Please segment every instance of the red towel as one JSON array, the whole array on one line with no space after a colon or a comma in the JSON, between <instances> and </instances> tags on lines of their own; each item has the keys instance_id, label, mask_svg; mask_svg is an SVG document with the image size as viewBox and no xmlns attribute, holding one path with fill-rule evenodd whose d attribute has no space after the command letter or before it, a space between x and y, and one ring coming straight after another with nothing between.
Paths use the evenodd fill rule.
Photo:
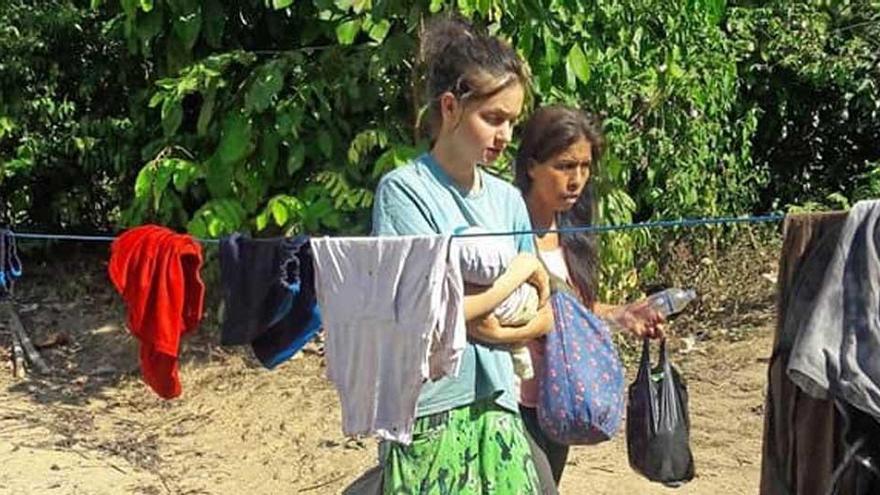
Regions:
<instances>
[{"instance_id":1,"label":"red towel","mask_svg":"<svg viewBox=\"0 0 880 495\"><path fill-rule=\"evenodd\" d=\"M179 234L160 226L146 225L126 231L113 242L108 270L112 282L126 303L128 328L141 342L140 359L143 379L161 398L170 399L179 396L181 392L178 370L178 355L181 336L195 329L201 320L205 289L199 273L203 261L201 246L191 236Z\"/></svg>"}]
</instances>

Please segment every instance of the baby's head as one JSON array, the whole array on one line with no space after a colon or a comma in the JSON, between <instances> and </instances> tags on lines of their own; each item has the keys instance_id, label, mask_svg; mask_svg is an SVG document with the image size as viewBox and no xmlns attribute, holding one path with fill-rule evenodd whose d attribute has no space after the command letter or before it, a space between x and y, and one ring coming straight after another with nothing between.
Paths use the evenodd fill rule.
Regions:
<instances>
[{"instance_id":1,"label":"baby's head","mask_svg":"<svg viewBox=\"0 0 880 495\"><path fill-rule=\"evenodd\" d=\"M463 277L466 282L479 285L491 285L505 270L516 253L514 246L506 236L498 236L492 235L478 236L474 234L488 234L486 230L480 227L472 226L465 226L454 230L454 235L466 235L453 239L459 247Z\"/></svg>"}]
</instances>

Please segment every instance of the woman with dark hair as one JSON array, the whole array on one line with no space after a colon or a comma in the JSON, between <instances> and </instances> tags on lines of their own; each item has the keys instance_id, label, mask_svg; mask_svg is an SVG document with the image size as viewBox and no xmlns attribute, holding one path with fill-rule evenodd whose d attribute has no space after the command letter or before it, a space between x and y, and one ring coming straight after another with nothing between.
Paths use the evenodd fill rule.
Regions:
<instances>
[{"instance_id":1,"label":"woman with dark hair","mask_svg":"<svg viewBox=\"0 0 880 495\"><path fill-rule=\"evenodd\" d=\"M529 119L523 130L515 163L515 182L524 197L533 228L538 231L590 225L594 223L597 208L594 181L605 144L600 124L594 117L578 109L565 106L548 106L537 110ZM599 269L598 247L594 234L585 232L548 233L535 238L540 257L551 275L571 286L584 305L598 315L608 317L638 337L661 337L663 317L644 301L620 307L597 303L597 277ZM556 443L543 434L537 420L536 408L538 392L536 379L522 381L521 387L520 410L529 433L548 458L557 485L561 477L568 454L568 446ZM544 364L543 348L539 338L528 343L537 377Z\"/></svg>"}]
</instances>

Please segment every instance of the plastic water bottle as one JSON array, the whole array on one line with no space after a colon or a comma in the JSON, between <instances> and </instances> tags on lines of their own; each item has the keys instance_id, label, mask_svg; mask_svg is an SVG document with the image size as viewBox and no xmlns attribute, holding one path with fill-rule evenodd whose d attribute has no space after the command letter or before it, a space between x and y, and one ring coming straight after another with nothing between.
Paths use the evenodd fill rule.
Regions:
<instances>
[{"instance_id":1,"label":"plastic water bottle","mask_svg":"<svg viewBox=\"0 0 880 495\"><path fill-rule=\"evenodd\" d=\"M647 298L651 306L666 317L680 312L692 301L696 298L696 292L691 289L671 288L651 295Z\"/></svg>"}]
</instances>

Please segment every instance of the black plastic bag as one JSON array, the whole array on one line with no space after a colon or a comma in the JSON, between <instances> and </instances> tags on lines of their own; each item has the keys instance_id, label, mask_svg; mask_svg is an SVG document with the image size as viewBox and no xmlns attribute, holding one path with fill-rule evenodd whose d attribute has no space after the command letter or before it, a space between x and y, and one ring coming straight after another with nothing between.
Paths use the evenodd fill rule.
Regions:
<instances>
[{"instance_id":1,"label":"black plastic bag","mask_svg":"<svg viewBox=\"0 0 880 495\"><path fill-rule=\"evenodd\" d=\"M670 484L682 483L692 479L695 471L693 458L689 443L689 432L688 399L686 385L675 368L670 364L667 356L665 339L660 343L660 362L656 368L651 369L649 340L645 339L637 378L629 387L626 426L628 458L632 468L650 480Z\"/></svg>"}]
</instances>

